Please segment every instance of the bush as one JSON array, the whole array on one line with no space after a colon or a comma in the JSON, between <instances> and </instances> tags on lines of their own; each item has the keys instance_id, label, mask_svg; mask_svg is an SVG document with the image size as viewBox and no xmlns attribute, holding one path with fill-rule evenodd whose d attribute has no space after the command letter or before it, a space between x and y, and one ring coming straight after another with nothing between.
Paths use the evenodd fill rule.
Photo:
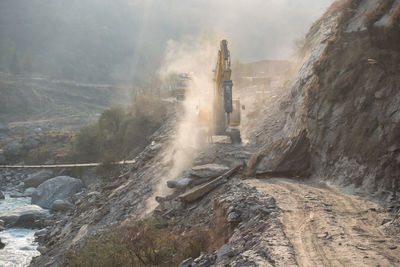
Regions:
<instances>
[{"instance_id":1,"label":"bush","mask_svg":"<svg viewBox=\"0 0 400 267\"><path fill-rule=\"evenodd\" d=\"M174 232L169 228L163 228L155 220L144 220L125 225L106 233L100 237L94 237L90 238L82 249L78 250L69 249L65 257L64 265L72 267L79 266L102 266L106 267L111 266L176 266L185 259L190 257L195 258L199 256L201 251L205 251L207 247L208 234L204 231L199 229L193 230L184 234L179 234Z\"/></svg>"},{"instance_id":2,"label":"bush","mask_svg":"<svg viewBox=\"0 0 400 267\"><path fill-rule=\"evenodd\" d=\"M128 110L120 106L110 108L104 111L96 124L87 126L81 129L75 140L75 152L77 161L82 162L107 161L111 158L117 160L121 160L130 152L136 148L145 146L148 142L148 137L161 126L166 117L167 109L166 103L162 100L150 97L138 97L133 104Z\"/></svg>"},{"instance_id":3,"label":"bush","mask_svg":"<svg viewBox=\"0 0 400 267\"><path fill-rule=\"evenodd\" d=\"M79 132L75 138L74 144L77 156L77 161L80 162L82 161L89 162L98 160L100 153L100 147L99 145L100 141L99 132L99 128L97 124L92 124L82 128Z\"/></svg>"}]
</instances>

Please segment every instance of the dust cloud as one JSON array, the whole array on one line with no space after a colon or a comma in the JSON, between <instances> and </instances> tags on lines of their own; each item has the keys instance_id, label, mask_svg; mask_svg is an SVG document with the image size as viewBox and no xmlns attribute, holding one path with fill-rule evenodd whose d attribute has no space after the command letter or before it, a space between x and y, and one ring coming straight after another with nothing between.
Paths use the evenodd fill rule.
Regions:
<instances>
[{"instance_id":1,"label":"dust cloud","mask_svg":"<svg viewBox=\"0 0 400 267\"><path fill-rule=\"evenodd\" d=\"M167 173L163 174L156 187L155 192L149 200L147 204L147 210L152 210L156 207L155 196L166 196L170 191L166 185L167 180L178 178L184 170L190 168L195 157L201 149L207 148L207 142L208 128L204 121L199 121L199 112L211 113L211 107L213 100L213 71L215 67L219 45L219 40L218 36L203 36L199 38L188 38L183 42L169 41L167 47L162 65L159 72L161 79L166 79L169 75L178 73L185 73L189 75L190 79L184 101L181 104L178 111L173 140L165 152L163 158L163 163L170 167Z\"/></svg>"}]
</instances>

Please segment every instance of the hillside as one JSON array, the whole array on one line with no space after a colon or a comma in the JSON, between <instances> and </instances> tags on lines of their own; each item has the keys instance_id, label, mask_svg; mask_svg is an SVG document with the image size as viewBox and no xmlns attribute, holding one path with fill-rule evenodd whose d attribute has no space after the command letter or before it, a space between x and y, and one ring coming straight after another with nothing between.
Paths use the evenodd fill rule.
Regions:
<instances>
[{"instance_id":1,"label":"hillside","mask_svg":"<svg viewBox=\"0 0 400 267\"><path fill-rule=\"evenodd\" d=\"M119 104L125 104L128 102L129 88L105 84L87 84L74 81L49 79L48 77L36 76L15 75L0 73L0 93L2 97L0 99L0 122L5 123L9 122L33 120L48 120L72 117L87 117L99 114L106 108L112 105Z\"/></svg>"},{"instance_id":2,"label":"hillside","mask_svg":"<svg viewBox=\"0 0 400 267\"><path fill-rule=\"evenodd\" d=\"M232 63L234 92L246 106L242 108L241 132L244 142L235 145L225 136L214 136L198 125L198 101L188 93L185 102L162 98L168 105L168 111L161 111L165 117L157 115L161 125L150 129L143 139L145 144L126 154L133 163L114 168L111 161L94 170L59 170L48 173L28 171L21 173L6 170L0 173L3 188L9 185L17 195L27 183L35 182L31 202L51 211L48 215L27 224L39 224L43 229L35 234L41 256L33 258L30 266L152 266L204 267L213 266L400 266L400 108L400 0L341 0L335 2L311 27L297 51L299 62L265 60L246 64ZM35 90L45 90L47 95L65 98L74 107L81 113L90 104L93 110L109 103L112 87L47 80L32 82L26 99L35 103L58 103L35 94ZM109 137L123 128L118 118L107 112L108 120L98 121L106 127L102 137ZM56 199L65 192L57 186L60 181L73 181L80 186L63 199ZM126 139L135 142L135 131L142 133L145 120L137 120ZM143 114L154 115L154 108L146 103L146 108L137 108ZM84 139L90 149L98 137L95 133ZM17 88L16 84L27 81L4 82L6 88ZM1 217L16 224L21 220L15 217ZM55 84L66 91L51 92ZM21 104L34 111L37 105ZM54 193L55 197L47 197L48 192Z\"/></svg>"}]
</instances>

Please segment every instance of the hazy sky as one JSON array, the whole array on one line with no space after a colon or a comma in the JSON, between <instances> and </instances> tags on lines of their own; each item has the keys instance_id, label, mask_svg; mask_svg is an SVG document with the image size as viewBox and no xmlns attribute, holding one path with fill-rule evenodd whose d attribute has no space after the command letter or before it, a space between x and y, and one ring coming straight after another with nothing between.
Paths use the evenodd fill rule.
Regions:
<instances>
[{"instance_id":1,"label":"hazy sky","mask_svg":"<svg viewBox=\"0 0 400 267\"><path fill-rule=\"evenodd\" d=\"M158 68L171 48L170 44L181 45L190 53L190 47L199 47L194 42L206 37L217 41L211 45L213 56L218 48L218 40L223 38L228 39L232 60L248 62L266 59L286 59L290 56L294 40L304 36L313 22L321 16L333 0L0 0L0 71L10 71L13 60L18 59L23 71L37 73L74 80L93 81L125 80L127 81L148 79L145 73L151 73Z\"/></svg>"},{"instance_id":2,"label":"hazy sky","mask_svg":"<svg viewBox=\"0 0 400 267\"><path fill-rule=\"evenodd\" d=\"M334 0L209 0L133 0L131 6L141 18L139 27L142 31L138 38L146 38L147 34L155 31L160 33L160 38L179 40L188 36L211 33L219 35L229 40L232 53L238 59L245 62L263 59L281 59L288 58L295 38L300 38L305 34L313 22L323 13ZM169 37L168 33L175 33Z\"/></svg>"}]
</instances>

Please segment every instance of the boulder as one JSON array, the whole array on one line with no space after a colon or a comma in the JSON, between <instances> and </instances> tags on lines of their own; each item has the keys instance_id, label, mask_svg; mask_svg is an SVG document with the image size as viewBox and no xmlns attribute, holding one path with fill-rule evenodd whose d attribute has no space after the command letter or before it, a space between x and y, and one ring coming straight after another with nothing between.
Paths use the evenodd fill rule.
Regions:
<instances>
[{"instance_id":1,"label":"boulder","mask_svg":"<svg viewBox=\"0 0 400 267\"><path fill-rule=\"evenodd\" d=\"M229 170L229 167L223 165L215 164L204 164L206 165L202 165L193 167L190 173L191 176L196 178L207 179L212 179L217 177L223 174Z\"/></svg>"},{"instance_id":2,"label":"boulder","mask_svg":"<svg viewBox=\"0 0 400 267\"><path fill-rule=\"evenodd\" d=\"M6 246L5 245L1 240L0 238L0 249L2 249Z\"/></svg>"},{"instance_id":3,"label":"boulder","mask_svg":"<svg viewBox=\"0 0 400 267\"><path fill-rule=\"evenodd\" d=\"M42 227L42 223L49 215L48 211L44 210L36 205L28 205L15 210L12 213L0 214L0 220L4 221L4 226L8 228L16 226L20 227L29 228L38 228Z\"/></svg>"},{"instance_id":4,"label":"boulder","mask_svg":"<svg viewBox=\"0 0 400 267\"><path fill-rule=\"evenodd\" d=\"M23 195L27 197L31 197L34 192L36 192L36 188L32 187L30 187L25 190Z\"/></svg>"},{"instance_id":5,"label":"boulder","mask_svg":"<svg viewBox=\"0 0 400 267\"><path fill-rule=\"evenodd\" d=\"M6 159L7 160L12 159L14 158L20 154L20 147L21 147L19 139L14 141L6 145L4 149L4 155Z\"/></svg>"},{"instance_id":6,"label":"boulder","mask_svg":"<svg viewBox=\"0 0 400 267\"><path fill-rule=\"evenodd\" d=\"M176 179L175 179L167 181L167 187L171 188L184 189L189 186L193 179L189 178L178 178Z\"/></svg>"},{"instance_id":7,"label":"boulder","mask_svg":"<svg viewBox=\"0 0 400 267\"><path fill-rule=\"evenodd\" d=\"M76 207L73 204L66 200L56 199L51 206L51 210L54 211L65 211L72 210Z\"/></svg>"},{"instance_id":8,"label":"boulder","mask_svg":"<svg viewBox=\"0 0 400 267\"><path fill-rule=\"evenodd\" d=\"M41 211L31 211L33 212L29 212L25 213L18 217L18 218L13 226L15 227L32 228L41 228L45 225L43 225L44 219L48 217L48 214L45 213Z\"/></svg>"},{"instance_id":9,"label":"boulder","mask_svg":"<svg viewBox=\"0 0 400 267\"><path fill-rule=\"evenodd\" d=\"M3 192L0 191L0 199L5 199L5 196L4 196Z\"/></svg>"},{"instance_id":10,"label":"boulder","mask_svg":"<svg viewBox=\"0 0 400 267\"><path fill-rule=\"evenodd\" d=\"M36 204L43 208L50 209L54 201L58 199L63 200L67 199L76 193L81 191L84 187L82 181L79 179L67 176L59 176L48 180L41 184L37 189L37 191L32 194L32 201L31 199L32 204Z\"/></svg>"},{"instance_id":11,"label":"boulder","mask_svg":"<svg viewBox=\"0 0 400 267\"><path fill-rule=\"evenodd\" d=\"M53 177L53 172L49 170L42 170L40 171L35 173L29 176L28 177L24 182L24 188L37 187L44 182L48 180Z\"/></svg>"},{"instance_id":12,"label":"boulder","mask_svg":"<svg viewBox=\"0 0 400 267\"><path fill-rule=\"evenodd\" d=\"M311 167L310 141L307 135L307 130L302 130L296 136L288 138L283 138L274 143L266 149L255 154L249 162L248 171L248 175L261 174L266 174L290 176L307 176Z\"/></svg>"}]
</instances>

